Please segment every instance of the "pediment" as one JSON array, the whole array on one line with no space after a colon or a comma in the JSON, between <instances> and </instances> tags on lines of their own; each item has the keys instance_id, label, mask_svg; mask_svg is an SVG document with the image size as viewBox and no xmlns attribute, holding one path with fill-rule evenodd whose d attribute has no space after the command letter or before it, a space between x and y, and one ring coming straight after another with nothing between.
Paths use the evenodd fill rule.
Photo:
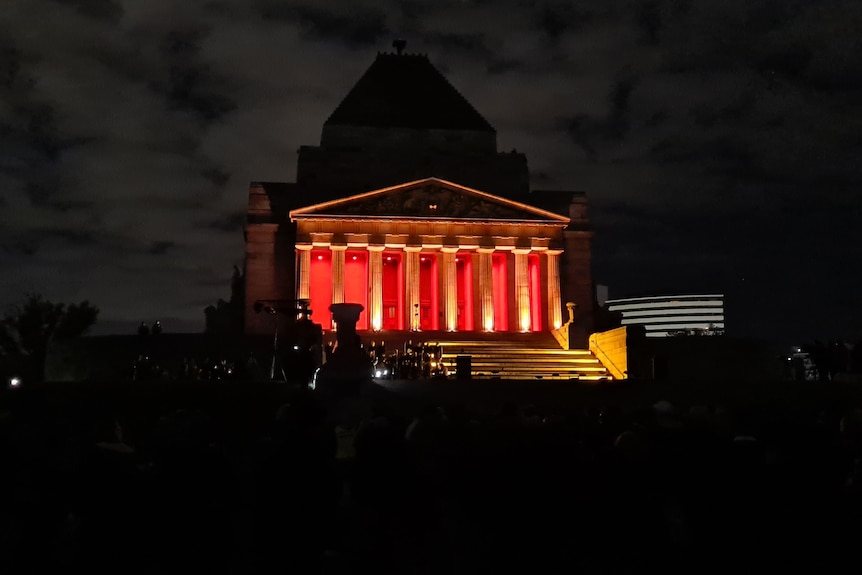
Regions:
<instances>
[{"instance_id":1,"label":"pediment","mask_svg":"<svg viewBox=\"0 0 862 575\"><path fill-rule=\"evenodd\" d=\"M294 210L290 212L290 219L323 217L336 218L347 217L351 218L364 217L371 219L430 219L483 221L488 220L548 222L567 224L570 219L558 214L437 178L427 178Z\"/></svg>"}]
</instances>

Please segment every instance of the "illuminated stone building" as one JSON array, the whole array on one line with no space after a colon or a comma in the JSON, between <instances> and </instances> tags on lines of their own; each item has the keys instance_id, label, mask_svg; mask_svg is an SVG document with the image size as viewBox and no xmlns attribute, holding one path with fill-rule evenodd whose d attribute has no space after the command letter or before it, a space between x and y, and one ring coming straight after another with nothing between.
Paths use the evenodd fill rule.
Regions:
<instances>
[{"instance_id":1,"label":"illuminated stone building","mask_svg":"<svg viewBox=\"0 0 862 575\"><path fill-rule=\"evenodd\" d=\"M590 233L583 193L530 190L527 161L523 153L497 151L496 131L441 74L423 54L380 54L324 124L319 145L299 148L296 183L253 182L250 187L246 239L246 333L271 333L271 319L253 311L255 301L309 299L314 321L331 328L328 305L339 302L357 302L366 306L357 326L359 331L546 332L561 326L568 317L564 304L569 301L577 303L575 338L584 345L591 326L593 300L590 270Z\"/></svg>"}]
</instances>

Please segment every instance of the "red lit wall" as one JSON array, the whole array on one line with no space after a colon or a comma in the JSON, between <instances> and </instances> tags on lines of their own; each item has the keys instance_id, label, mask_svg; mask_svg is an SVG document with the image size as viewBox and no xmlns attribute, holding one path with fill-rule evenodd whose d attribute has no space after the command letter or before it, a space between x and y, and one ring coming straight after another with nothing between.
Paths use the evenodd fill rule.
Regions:
<instances>
[{"instance_id":1,"label":"red lit wall","mask_svg":"<svg viewBox=\"0 0 862 575\"><path fill-rule=\"evenodd\" d=\"M531 331L542 331L542 308L541 277L539 256L531 253L528 257L528 267L529 287L531 327Z\"/></svg>"},{"instance_id":2,"label":"red lit wall","mask_svg":"<svg viewBox=\"0 0 862 575\"><path fill-rule=\"evenodd\" d=\"M437 270L437 259L435 254L420 254L420 292L419 296L420 310L420 328L424 330L435 330L439 329L439 316L438 293Z\"/></svg>"},{"instance_id":3,"label":"red lit wall","mask_svg":"<svg viewBox=\"0 0 862 575\"><path fill-rule=\"evenodd\" d=\"M383 329L404 330L404 314L402 306L403 296L402 262L400 253L394 252L384 252L382 256L383 270L383 284L382 288L383 304Z\"/></svg>"},{"instance_id":4,"label":"red lit wall","mask_svg":"<svg viewBox=\"0 0 862 575\"><path fill-rule=\"evenodd\" d=\"M456 257L457 305L458 309L457 326L457 331L474 331L473 287L472 276L473 276L472 263L472 258L470 254L458 254Z\"/></svg>"},{"instance_id":5,"label":"red lit wall","mask_svg":"<svg viewBox=\"0 0 862 575\"><path fill-rule=\"evenodd\" d=\"M346 251L345 256L344 281L344 299L345 303L358 303L364 306L365 309L361 312L356 328L360 330L368 329L368 286L367 251Z\"/></svg>"},{"instance_id":6,"label":"red lit wall","mask_svg":"<svg viewBox=\"0 0 862 575\"><path fill-rule=\"evenodd\" d=\"M330 250L312 250L309 273L310 277L309 287L310 293L310 308L313 312L312 319L315 323L320 323L323 329L331 329L331 313L328 309L332 302L332 282L331 278L332 270Z\"/></svg>"},{"instance_id":7,"label":"red lit wall","mask_svg":"<svg viewBox=\"0 0 862 575\"><path fill-rule=\"evenodd\" d=\"M506 257L506 253L494 253L492 256L492 276L495 331L508 331L508 293L507 289L508 279L508 274Z\"/></svg>"}]
</instances>

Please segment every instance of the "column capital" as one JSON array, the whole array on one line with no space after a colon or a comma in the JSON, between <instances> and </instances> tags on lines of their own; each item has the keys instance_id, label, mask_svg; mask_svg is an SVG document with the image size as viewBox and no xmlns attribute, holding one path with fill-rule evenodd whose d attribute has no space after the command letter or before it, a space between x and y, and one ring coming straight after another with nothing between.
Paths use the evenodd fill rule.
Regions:
<instances>
[{"instance_id":1,"label":"column capital","mask_svg":"<svg viewBox=\"0 0 862 575\"><path fill-rule=\"evenodd\" d=\"M369 252L382 252L386 249L385 246L377 245L368 245L366 247Z\"/></svg>"},{"instance_id":2,"label":"column capital","mask_svg":"<svg viewBox=\"0 0 862 575\"><path fill-rule=\"evenodd\" d=\"M299 251L308 251L312 250L314 246L311 244L295 244L295 249Z\"/></svg>"},{"instance_id":3,"label":"column capital","mask_svg":"<svg viewBox=\"0 0 862 575\"><path fill-rule=\"evenodd\" d=\"M549 249L544 252L549 256L557 256L562 254L564 250L558 249Z\"/></svg>"},{"instance_id":4,"label":"column capital","mask_svg":"<svg viewBox=\"0 0 862 575\"><path fill-rule=\"evenodd\" d=\"M346 251L348 246L344 245L335 245L329 244L329 249L334 252L342 251Z\"/></svg>"},{"instance_id":5,"label":"column capital","mask_svg":"<svg viewBox=\"0 0 862 575\"><path fill-rule=\"evenodd\" d=\"M531 253L531 248L516 248L512 250L516 255L526 255Z\"/></svg>"},{"instance_id":6,"label":"column capital","mask_svg":"<svg viewBox=\"0 0 862 575\"><path fill-rule=\"evenodd\" d=\"M453 254L458 252L460 248L456 247L445 246L440 248L440 251L444 253L451 253Z\"/></svg>"},{"instance_id":7,"label":"column capital","mask_svg":"<svg viewBox=\"0 0 862 575\"><path fill-rule=\"evenodd\" d=\"M404 246L403 251L410 253L417 253L419 252L423 249L422 246Z\"/></svg>"},{"instance_id":8,"label":"column capital","mask_svg":"<svg viewBox=\"0 0 862 575\"><path fill-rule=\"evenodd\" d=\"M481 247L477 249L477 252L481 254L490 254L495 253L496 249L492 247Z\"/></svg>"}]
</instances>

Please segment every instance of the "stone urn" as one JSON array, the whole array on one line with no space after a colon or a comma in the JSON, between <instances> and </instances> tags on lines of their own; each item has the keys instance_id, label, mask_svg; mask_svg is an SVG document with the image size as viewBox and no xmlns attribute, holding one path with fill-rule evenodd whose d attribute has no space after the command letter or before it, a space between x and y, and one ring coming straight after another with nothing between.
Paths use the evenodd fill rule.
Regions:
<instances>
[{"instance_id":1,"label":"stone urn","mask_svg":"<svg viewBox=\"0 0 862 575\"><path fill-rule=\"evenodd\" d=\"M314 390L324 397L339 397L357 395L364 384L372 383L372 366L370 358L362 350L360 340L356 332L356 324L364 307L356 303L340 303L329 306L336 326L336 346L329 360L318 369L314 377Z\"/></svg>"}]
</instances>

